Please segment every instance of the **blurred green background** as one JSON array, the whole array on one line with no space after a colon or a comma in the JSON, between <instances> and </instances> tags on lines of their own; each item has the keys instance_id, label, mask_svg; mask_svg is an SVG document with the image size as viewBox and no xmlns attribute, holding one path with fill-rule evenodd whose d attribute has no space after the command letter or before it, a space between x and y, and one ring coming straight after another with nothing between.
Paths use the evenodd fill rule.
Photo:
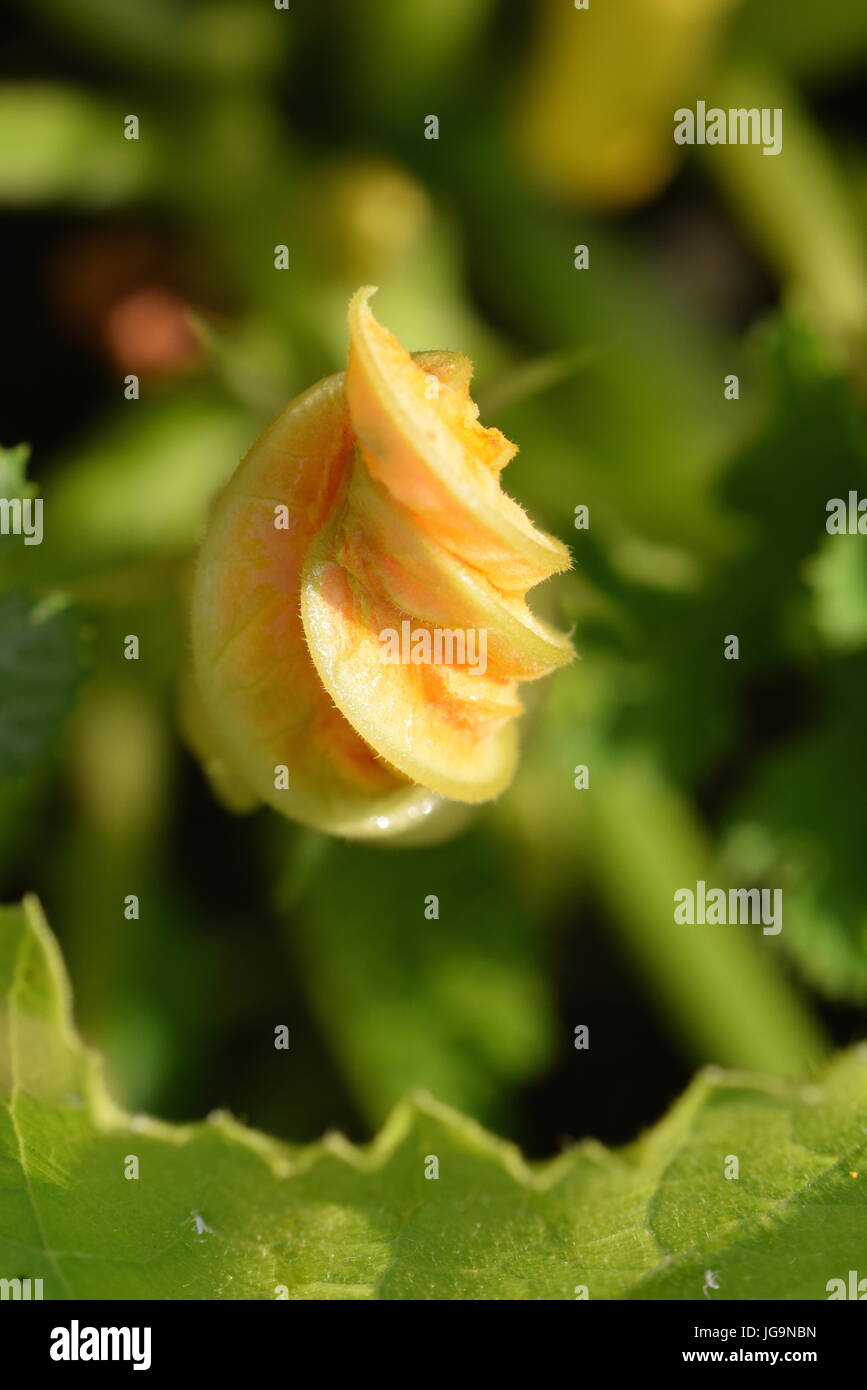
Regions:
<instances>
[{"instance_id":1,"label":"blurred green background","mask_svg":"<svg viewBox=\"0 0 867 1390\"><path fill-rule=\"evenodd\" d=\"M541 1155L571 1134L615 1142L651 1122L703 1061L784 1073L806 1073L831 1048L864 1036L867 1002L867 539L827 535L825 502L859 489L867 497L867 10L846 0L28 0L7 21L0 84L3 444L30 445L29 484L45 501L45 543L0 537L0 888L6 901L34 889L42 898L73 975L80 1028L107 1062L119 1099L168 1119L226 1106L251 1123L294 1140L336 1126L362 1138L410 1085L424 1086ZM210 499L283 404L345 359L345 304L361 282L381 286L376 313L411 350L445 348L469 353L483 417L520 445L504 483L539 523L572 545L577 565L540 602L573 627L580 661L531 692L522 765L513 787L448 844L421 850L351 847L283 822L269 811L236 818L215 801L178 731L184 582ZM671 139L675 108L703 101L783 109L783 153L765 158L756 146L681 149ZM710 884L783 888L783 930L675 927L672 894L702 877ZM25 451L0 461L0 496L20 495ZM123 637L137 633L141 655L123 660ZM740 660L723 659L724 638L740 637ZM272 1046L277 1024L290 1028L287 1053ZM274 246L289 247L289 269L274 270ZM590 507L590 530L575 530L575 507ZM139 140L124 139L124 117L139 117ZM123 900L140 896L140 919L126 920ZM140 377L140 399L124 399L128 375ZM723 380L739 375L738 400L726 400ZM425 920L425 896L441 902L438 921ZM575 269L575 247L589 247L589 269Z\"/></svg>"}]
</instances>

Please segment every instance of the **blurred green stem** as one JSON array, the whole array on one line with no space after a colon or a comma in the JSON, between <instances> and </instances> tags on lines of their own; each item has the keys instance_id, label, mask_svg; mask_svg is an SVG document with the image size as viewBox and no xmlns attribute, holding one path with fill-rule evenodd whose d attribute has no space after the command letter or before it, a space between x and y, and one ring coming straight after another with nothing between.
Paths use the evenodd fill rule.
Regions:
<instances>
[{"instance_id":1,"label":"blurred green stem","mask_svg":"<svg viewBox=\"0 0 867 1390\"><path fill-rule=\"evenodd\" d=\"M675 924L673 892L705 880L709 887L724 886L714 875L708 851L687 803L641 759L613 763L601 770L587 796L598 886L626 946L650 982L663 1011L702 1059L725 1066L783 1075L807 1075L828 1050L817 1024L770 957L778 948L778 937L763 938L760 927Z\"/></svg>"},{"instance_id":2,"label":"blurred green stem","mask_svg":"<svg viewBox=\"0 0 867 1390\"><path fill-rule=\"evenodd\" d=\"M778 155L766 156L754 144L703 146L706 164L726 194L735 215L749 228L783 281L831 337L844 345L864 347L867 336L867 258L858 221L833 155L794 92L781 77L741 66L725 71L713 88L713 103L723 108L764 107L781 110L782 147Z\"/></svg>"}]
</instances>

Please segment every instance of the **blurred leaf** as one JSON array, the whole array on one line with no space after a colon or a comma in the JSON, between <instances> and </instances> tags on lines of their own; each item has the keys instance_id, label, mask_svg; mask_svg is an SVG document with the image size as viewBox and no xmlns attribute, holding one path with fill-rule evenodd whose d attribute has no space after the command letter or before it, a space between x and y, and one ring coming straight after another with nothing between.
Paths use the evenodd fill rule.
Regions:
<instances>
[{"instance_id":1,"label":"blurred leaf","mask_svg":"<svg viewBox=\"0 0 867 1390\"><path fill-rule=\"evenodd\" d=\"M0 777L0 880L11 885L7 891L7 897L20 890L22 865L32 850L35 826L39 825L41 812L50 793L51 774L43 769L12 778Z\"/></svg>"},{"instance_id":2,"label":"blurred leaf","mask_svg":"<svg viewBox=\"0 0 867 1390\"><path fill-rule=\"evenodd\" d=\"M867 893L861 820L851 811L863 798L863 769L867 764L862 715L867 672L861 656L834 661L816 651L829 608L815 608L816 557L852 555L848 537L828 537L826 501L853 488L867 492L867 436L848 385L828 362L812 333L791 319L767 327L761 347L770 372L770 410L754 439L737 455L721 486L720 497L740 520L745 541L739 553L694 594L662 595L653 590L621 589L620 597L643 636L638 662L627 668L611 710L610 741L640 736L654 747L671 776L722 779L729 789L727 861L735 882L771 881L784 888L786 923L782 938L814 981L834 994L863 999L867 993ZM845 600L849 634L857 633L858 590L837 588L836 613ZM772 749L756 698L762 688L774 697ZM739 638L739 660L724 660L723 645L729 633ZM801 733L796 718L809 719L814 703L813 728Z\"/></svg>"},{"instance_id":3,"label":"blurred leaf","mask_svg":"<svg viewBox=\"0 0 867 1390\"><path fill-rule=\"evenodd\" d=\"M90 573L108 565L148 557L184 555L198 542L212 498L229 476L256 432L246 413L220 399L192 392L168 398L128 403L97 434L65 457L45 504L51 515L54 543L43 561L50 575Z\"/></svg>"},{"instance_id":4,"label":"blurred leaf","mask_svg":"<svg viewBox=\"0 0 867 1390\"><path fill-rule=\"evenodd\" d=\"M215 374L231 398L250 411L254 418L261 414L266 421L278 413L296 392L288 384L296 380L296 368L292 358L290 344L277 331L275 325L262 316L252 316L230 330L219 327L199 313L190 312L190 326L206 351Z\"/></svg>"},{"instance_id":5,"label":"blurred leaf","mask_svg":"<svg viewBox=\"0 0 867 1390\"><path fill-rule=\"evenodd\" d=\"M782 937L811 979L833 995L867 1001L867 857L865 853L863 820L855 809L862 803L867 772L867 727L864 716L867 693L867 655L863 652L833 661L826 668L826 686L820 725L797 745L769 758L758 770L753 785L738 802L731 819L730 854L763 875L783 883L786 923Z\"/></svg>"},{"instance_id":6,"label":"blurred leaf","mask_svg":"<svg viewBox=\"0 0 867 1390\"><path fill-rule=\"evenodd\" d=\"M486 388L478 403L481 417L495 417L502 411L539 396L585 369L597 354L589 350L579 350L571 352L553 353L524 362L503 375L493 384Z\"/></svg>"},{"instance_id":7,"label":"blurred leaf","mask_svg":"<svg viewBox=\"0 0 867 1390\"><path fill-rule=\"evenodd\" d=\"M122 65L131 69L153 69L161 75L177 74L189 79L216 79L249 78L269 69L282 52L291 32L282 15L269 7L251 6L243 0L208 0L207 5L189 4L182 0L148 0L141 4L118 5L112 0L24 0L28 9L39 12L47 24L66 32L74 41L110 62L113 70Z\"/></svg>"},{"instance_id":8,"label":"blurred leaf","mask_svg":"<svg viewBox=\"0 0 867 1390\"><path fill-rule=\"evenodd\" d=\"M50 754L62 721L72 707L75 695L86 669L79 618L57 598L37 599L21 590L0 595L0 777L14 777L38 765Z\"/></svg>"},{"instance_id":9,"label":"blurred leaf","mask_svg":"<svg viewBox=\"0 0 867 1390\"><path fill-rule=\"evenodd\" d=\"M675 776L704 775L737 737L750 682L801 658L808 631L803 620L810 601L807 561L826 539L827 500L867 481L867 439L847 382L828 364L814 336L798 322L782 320L766 327L760 351L768 374L768 415L749 443L738 451L720 485L720 500L744 537L738 554L720 566L702 588L687 594L662 594L655 588L622 586L618 594L642 637L638 652L644 660L622 687L619 707L614 707L614 728L623 735L637 733L654 741ZM723 653L726 636L739 637L739 660L725 660Z\"/></svg>"},{"instance_id":10,"label":"blurred leaf","mask_svg":"<svg viewBox=\"0 0 867 1390\"><path fill-rule=\"evenodd\" d=\"M344 845L330 845L306 883L291 931L315 1010L367 1115L376 1123L413 1084L427 1086L443 1099L489 1119L499 1115L508 1090L539 1073L551 1056L552 1007L546 975L546 941L540 926L522 906L516 884L488 836L480 830L435 849L378 851ZM425 918L427 896L439 898L439 919Z\"/></svg>"},{"instance_id":11,"label":"blurred leaf","mask_svg":"<svg viewBox=\"0 0 867 1390\"><path fill-rule=\"evenodd\" d=\"M522 451L509 469L517 495L525 496L517 481L527 458L527 488L534 489L533 473L544 473L547 494L560 500L553 524L570 525L576 503L590 505L594 531L614 536L628 528L657 543L702 557L720 554L732 543L724 521L713 509L709 494L718 465L748 422L749 406L737 413L723 397L723 377L738 359L738 349L704 320L675 302L648 255L607 221L565 214L532 198L504 159L500 135L493 129L466 140L449 164L449 183L462 193L471 245L480 249L474 268L486 297L504 310L532 353L588 352L585 371L547 392L542 412L523 402L496 423L518 441ZM577 272L572 261L576 242L591 247L590 269ZM553 422L561 439L558 448L547 447Z\"/></svg>"},{"instance_id":12,"label":"blurred leaf","mask_svg":"<svg viewBox=\"0 0 867 1390\"><path fill-rule=\"evenodd\" d=\"M867 51L867 7L848 0L826 0L820 5L814 0L746 0L740 5L732 27L732 43L738 50L785 67L797 76L821 80L845 74L863 64Z\"/></svg>"},{"instance_id":13,"label":"blurred leaf","mask_svg":"<svg viewBox=\"0 0 867 1390\"><path fill-rule=\"evenodd\" d=\"M780 631L782 611L788 599L806 595L804 561L826 537L827 500L867 480L867 434L851 388L813 332L795 318L781 318L768 322L759 340L760 355L768 364L770 405L766 421L733 461L721 485L721 500L748 521L750 544L721 582L732 588L739 568L743 579L752 574L752 592L748 593L739 585L736 599L739 615L757 641L767 642L769 634Z\"/></svg>"},{"instance_id":14,"label":"blurred leaf","mask_svg":"<svg viewBox=\"0 0 867 1390\"><path fill-rule=\"evenodd\" d=\"M26 469L30 454L30 447L24 443L10 448L0 447L0 496L7 497L31 495L34 490L26 481Z\"/></svg>"},{"instance_id":15,"label":"blurred leaf","mask_svg":"<svg viewBox=\"0 0 867 1390\"><path fill-rule=\"evenodd\" d=\"M842 650L850 650L867 645L867 549L857 534L825 536L808 569L808 580L814 596L813 613L816 626L829 647Z\"/></svg>"},{"instance_id":16,"label":"blurred leaf","mask_svg":"<svg viewBox=\"0 0 867 1390\"><path fill-rule=\"evenodd\" d=\"M26 472L31 450L25 443L9 448L0 447L0 499L7 500L33 498L39 490L26 480ZM11 531L5 534L0 531L0 551L6 551L0 558L0 579L5 581L16 572L15 560L21 560L20 551L24 544L23 539Z\"/></svg>"},{"instance_id":17,"label":"blurred leaf","mask_svg":"<svg viewBox=\"0 0 867 1390\"><path fill-rule=\"evenodd\" d=\"M120 1111L106 1093L99 1064L73 1033L68 986L59 953L34 901L0 911L0 1158L6 1175L0 1198L0 1257L5 1277L42 1278L48 1299L410 1299L573 1300L582 1284L591 1298L700 1299L709 1282L720 1300L827 1299L828 1281L858 1267L867 1233L867 1187L856 1179L867 1163L863 1118L867 1099L867 1049L846 1053L816 1084L803 1088L737 1073L705 1072L657 1128L619 1155L589 1141L544 1164L527 1164L517 1150L423 1093L397 1106L374 1144L359 1150L336 1134L306 1148L279 1144L223 1115L179 1128ZM726 1182L723 1167L732 1152L740 1159L739 1182ZM124 1180L132 1154L140 1165L138 1180Z\"/></svg>"},{"instance_id":18,"label":"blurred leaf","mask_svg":"<svg viewBox=\"0 0 867 1390\"><path fill-rule=\"evenodd\" d=\"M154 168L154 140L152 131L145 131L138 141L124 139L125 109L74 89L45 83L0 84L0 203L23 205L60 202L81 206L105 207L129 199L149 182Z\"/></svg>"},{"instance_id":19,"label":"blurred leaf","mask_svg":"<svg viewBox=\"0 0 867 1390\"><path fill-rule=\"evenodd\" d=\"M428 112L441 112L444 96L454 89L455 77L466 57L479 51L475 44L496 0L414 0L411 5L402 0L357 0L350 6L341 6L339 24L335 15L334 29L343 35L353 84L360 90L356 105L367 115L371 109L393 126L396 109L417 113L419 139L423 139L423 122Z\"/></svg>"}]
</instances>

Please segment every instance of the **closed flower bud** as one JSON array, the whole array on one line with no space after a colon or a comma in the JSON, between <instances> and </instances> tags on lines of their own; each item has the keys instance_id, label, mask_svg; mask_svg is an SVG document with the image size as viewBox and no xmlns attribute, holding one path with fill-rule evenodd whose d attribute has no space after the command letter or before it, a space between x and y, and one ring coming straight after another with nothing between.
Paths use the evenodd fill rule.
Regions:
<instances>
[{"instance_id":1,"label":"closed flower bud","mask_svg":"<svg viewBox=\"0 0 867 1390\"><path fill-rule=\"evenodd\" d=\"M538 530L500 486L500 472L516 451L498 430L482 428L469 393L471 364L457 353L409 353L373 318L366 288L355 295L349 309L350 350L347 372L321 381L289 405L257 441L216 503L198 560L192 598L192 630L198 728L195 742L228 781L302 823L346 836L369 837L406 832L445 802L480 803L499 795L513 778L518 753L519 683L545 675L573 656L569 640L532 614L524 599L528 589L571 563L566 547Z\"/></svg>"}]
</instances>

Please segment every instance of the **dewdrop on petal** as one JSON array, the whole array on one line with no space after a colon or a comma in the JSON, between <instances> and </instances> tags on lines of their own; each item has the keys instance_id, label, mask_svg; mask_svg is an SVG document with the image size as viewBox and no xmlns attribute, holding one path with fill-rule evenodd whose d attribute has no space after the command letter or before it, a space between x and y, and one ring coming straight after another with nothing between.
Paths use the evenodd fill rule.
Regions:
<instances>
[{"instance_id":1,"label":"dewdrop on petal","mask_svg":"<svg viewBox=\"0 0 867 1390\"><path fill-rule=\"evenodd\" d=\"M373 290L365 287L350 301L348 371L322 380L291 403L254 444L214 506L196 566L191 599L193 671L185 706L194 749L238 804L260 801L307 825L347 837L374 838L403 834L442 814L446 803L481 803L499 795L513 778L518 756L519 683L544 676L574 656L568 638L534 616L524 601L527 590L571 564L567 547L538 530L500 487L499 473L516 451L498 430L482 428L469 393L471 365L463 355L445 352L409 353L376 321L367 303ZM461 661L383 660L385 634L410 633L425 650L442 651L442 634L468 634ZM470 664L471 636L484 637L485 663Z\"/></svg>"}]
</instances>

